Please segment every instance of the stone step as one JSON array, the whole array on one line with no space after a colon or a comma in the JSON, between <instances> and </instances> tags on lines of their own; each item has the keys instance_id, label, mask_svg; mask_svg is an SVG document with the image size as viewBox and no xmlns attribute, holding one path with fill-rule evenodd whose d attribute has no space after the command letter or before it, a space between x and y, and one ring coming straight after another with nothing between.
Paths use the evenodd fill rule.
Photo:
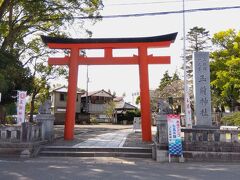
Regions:
<instances>
[{"instance_id":1,"label":"stone step","mask_svg":"<svg viewBox=\"0 0 240 180\"><path fill-rule=\"evenodd\" d=\"M152 158L152 149L150 148L130 147L122 147L118 148L106 147L77 147L55 146L46 146L42 148L41 149L39 155L42 156L58 156L67 157L65 156L74 157L123 157L142 158Z\"/></svg>"},{"instance_id":2,"label":"stone step","mask_svg":"<svg viewBox=\"0 0 240 180\"><path fill-rule=\"evenodd\" d=\"M84 152L62 151L41 151L39 155L41 156L56 157L60 157L58 156L65 157L123 157L140 158L152 158L152 153L145 153L127 152L93 152L95 151L89 152Z\"/></svg>"},{"instance_id":3,"label":"stone step","mask_svg":"<svg viewBox=\"0 0 240 180\"><path fill-rule=\"evenodd\" d=\"M150 148L132 147L121 147L117 148L113 147L75 147L57 146L46 146L40 149L43 151L63 151L80 152L96 152L94 151L101 152L124 152L147 153L152 153L152 149Z\"/></svg>"}]
</instances>

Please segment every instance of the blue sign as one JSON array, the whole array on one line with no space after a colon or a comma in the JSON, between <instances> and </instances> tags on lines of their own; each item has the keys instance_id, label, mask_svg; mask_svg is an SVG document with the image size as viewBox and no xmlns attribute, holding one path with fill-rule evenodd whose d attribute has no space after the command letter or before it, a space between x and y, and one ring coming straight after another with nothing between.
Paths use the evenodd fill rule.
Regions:
<instances>
[{"instance_id":1,"label":"blue sign","mask_svg":"<svg viewBox=\"0 0 240 180\"><path fill-rule=\"evenodd\" d=\"M178 115L167 115L168 127L168 132L169 150L169 154L172 155L180 155L180 157L183 153L182 146L181 133L180 120L180 116Z\"/></svg>"}]
</instances>

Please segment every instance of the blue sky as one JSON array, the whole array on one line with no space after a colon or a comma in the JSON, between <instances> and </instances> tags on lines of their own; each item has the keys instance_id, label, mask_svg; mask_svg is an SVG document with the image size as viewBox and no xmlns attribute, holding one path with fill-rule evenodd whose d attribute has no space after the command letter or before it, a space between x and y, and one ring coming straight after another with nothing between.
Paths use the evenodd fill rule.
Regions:
<instances>
[{"instance_id":1,"label":"blue sky","mask_svg":"<svg viewBox=\"0 0 240 180\"><path fill-rule=\"evenodd\" d=\"M150 89L154 89L157 88L164 72L168 70L171 74L177 71L181 77L183 73L180 68L183 62L180 57L182 53L183 46L182 37L182 14L168 14L170 15L134 17L105 19L96 23L94 26L88 25L88 27L93 33L93 38L140 37L154 36L177 32L178 34L176 41L169 48L162 51L155 50L151 52L157 55L169 55L172 57L172 61L170 65L149 65L149 81ZM132 93L139 91L139 77L138 66L133 65L129 66L89 66L89 76L90 80L89 87L89 91L93 91L101 89L115 91L119 97L124 93L126 94L125 100L129 102L133 101ZM128 14L137 13L162 12L169 11L182 10L182 0L140 0L136 1L130 0L103 0L105 6L101 14L106 15ZM195 26L203 27L207 30L209 30L211 35L219 31L233 28L239 31L240 29L240 9L234 9L232 10L186 13L186 33L191 28ZM236 6L240 6L240 0L185 0L185 9L189 9L213 7ZM86 66L80 66L79 69L78 86L81 88L86 89ZM78 31L78 22L76 21L74 26L70 27L71 36L77 38L81 38Z\"/></svg>"}]
</instances>

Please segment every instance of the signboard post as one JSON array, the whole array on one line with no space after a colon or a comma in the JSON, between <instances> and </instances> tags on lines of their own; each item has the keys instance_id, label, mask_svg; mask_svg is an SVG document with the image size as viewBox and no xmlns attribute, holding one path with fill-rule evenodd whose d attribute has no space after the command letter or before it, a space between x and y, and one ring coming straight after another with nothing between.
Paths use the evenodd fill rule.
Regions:
<instances>
[{"instance_id":1,"label":"signboard post","mask_svg":"<svg viewBox=\"0 0 240 180\"><path fill-rule=\"evenodd\" d=\"M180 117L179 115L169 114L168 116L167 114L168 129L168 133L169 151L169 162L171 162L171 155L181 156L182 158L183 154L182 146L181 135Z\"/></svg>"},{"instance_id":2,"label":"signboard post","mask_svg":"<svg viewBox=\"0 0 240 180\"><path fill-rule=\"evenodd\" d=\"M22 124L25 120L25 110L26 100L27 92L25 91L18 91L17 94L18 101L17 104L17 124Z\"/></svg>"}]
</instances>

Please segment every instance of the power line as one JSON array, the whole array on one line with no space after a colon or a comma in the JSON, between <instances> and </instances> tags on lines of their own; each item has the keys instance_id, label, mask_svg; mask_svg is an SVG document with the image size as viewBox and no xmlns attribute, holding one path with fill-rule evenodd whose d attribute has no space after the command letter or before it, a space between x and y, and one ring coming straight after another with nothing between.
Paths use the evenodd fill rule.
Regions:
<instances>
[{"instance_id":1,"label":"power line","mask_svg":"<svg viewBox=\"0 0 240 180\"><path fill-rule=\"evenodd\" d=\"M160 12L142 13L131 14L115 15L98 16L80 17L74 17L74 19L105 19L120 18L135 17L152 16L166 15L171 14L176 14L183 13L183 10L178 10L176 11L170 11ZM228 7L222 7L204 8L192 9L184 10L185 13L201 12L210 11L218 11L223 10L236 9L240 9L240 6L230 6Z\"/></svg>"},{"instance_id":2,"label":"power line","mask_svg":"<svg viewBox=\"0 0 240 180\"><path fill-rule=\"evenodd\" d=\"M172 3L176 3L181 2L179 0L175 0L173 1L155 1L149 2L135 3L125 3L111 4L105 4L108 6L123 6L136 5L140 5L155 4L161 4ZM192 1L194 0L190 0L188 1ZM196 0L198 1L200 0Z\"/></svg>"},{"instance_id":3,"label":"power line","mask_svg":"<svg viewBox=\"0 0 240 180\"><path fill-rule=\"evenodd\" d=\"M109 4L104 4L107 6L124 6L139 5L143 5L158 4L163 4L176 3L180 3L183 1L181 0L173 0L171 1L155 1L145 2L129 3L115 3L117 4L113 3ZM207 1L213 1L211 0L186 0L186 2L195 2L200 1L198 2L202 1L200 2Z\"/></svg>"}]
</instances>

